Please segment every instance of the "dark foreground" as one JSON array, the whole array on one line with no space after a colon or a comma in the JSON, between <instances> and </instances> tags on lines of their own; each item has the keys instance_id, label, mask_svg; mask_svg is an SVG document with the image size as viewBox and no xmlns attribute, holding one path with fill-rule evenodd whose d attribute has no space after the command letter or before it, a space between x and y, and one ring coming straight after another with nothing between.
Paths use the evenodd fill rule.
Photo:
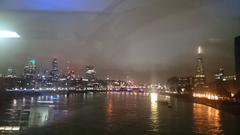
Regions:
<instances>
[{"instance_id":1,"label":"dark foreground","mask_svg":"<svg viewBox=\"0 0 240 135\"><path fill-rule=\"evenodd\" d=\"M45 135L102 135L106 134L127 135L136 135L181 134L229 134L240 134L239 124L240 126L240 116L220 111L216 109L203 105L185 101L182 99L171 98L153 93L152 94L128 93L83 93L67 95L53 95L37 96L33 97L29 96L1 101L0 106L0 127L20 125L20 131L1 131L1 133L8 134ZM165 100L170 101L172 106L171 109L165 102ZM160 102L156 102L157 98Z\"/></svg>"}]
</instances>

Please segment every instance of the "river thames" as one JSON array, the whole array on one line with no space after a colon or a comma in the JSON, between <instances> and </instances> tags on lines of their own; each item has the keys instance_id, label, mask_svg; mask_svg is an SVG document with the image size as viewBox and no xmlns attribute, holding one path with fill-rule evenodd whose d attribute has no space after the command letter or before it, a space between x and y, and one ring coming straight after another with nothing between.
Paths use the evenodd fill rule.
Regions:
<instances>
[{"instance_id":1,"label":"river thames","mask_svg":"<svg viewBox=\"0 0 240 135\"><path fill-rule=\"evenodd\" d=\"M0 108L0 134L7 134L50 135L88 135L95 134L134 135L168 135L179 134L183 135L200 134L209 134L213 135L224 134L240 134L240 116L231 114L203 105L186 101L182 99L178 99L153 93L129 93L114 92L110 93L97 93L62 95L27 96L19 98L10 98L7 100L1 101ZM171 103L171 107L167 104L165 103Z\"/></svg>"}]
</instances>

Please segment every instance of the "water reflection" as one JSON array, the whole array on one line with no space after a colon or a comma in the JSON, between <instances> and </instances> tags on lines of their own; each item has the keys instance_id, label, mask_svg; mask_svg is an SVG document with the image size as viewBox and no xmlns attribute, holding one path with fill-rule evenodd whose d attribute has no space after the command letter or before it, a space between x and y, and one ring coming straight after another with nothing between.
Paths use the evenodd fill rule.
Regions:
<instances>
[{"instance_id":1,"label":"water reflection","mask_svg":"<svg viewBox=\"0 0 240 135\"><path fill-rule=\"evenodd\" d=\"M170 96L164 95L158 95L158 102L163 103L170 103L170 98L171 100Z\"/></svg>"},{"instance_id":2,"label":"water reflection","mask_svg":"<svg viewBox=\"0 0 240 135\"><path fill-rule=\"evenodd\" d=\"M171 97L155 93L137 93L137 95L133 93L124 93L110 92L106 95L101 93L91 94L70 94L67 98L64 94L60 95L40 96L20 98L11 99L10 101L3 101L0 107L0 134L16 133L23 130L31 135L35 132L42 134L55 132L56 135L63 134L69 134L69 130L73 134L78 134L82 133L87 134L112 134L117 135L128 134L133 135L150 134L154 135L163 134L171 135L176 134L223 134L223 128L225 133L234 133L235 131L239 131L237 125L239 125L239 117L230 116L224 113L224 117L219 118L221 113L217 110L210 107L198 104L193 104L180 99L171 98ZM168 102L174 103L172 108L167 107ZM26 130L28 127L41 127ZM50 125L46 127L42 127L43 126L50 123Z\"/></svg>"},{"instance_id":3,"label":"water reflection","mask_svg":"<svg viewBox=\"0 0 240 135\"><path fill-rule=\"evenodd\" d=\"M112 102L112 98L109 98L107 104L107 116L105 117L107 117L106 121L108 125L108 127L111 127L112 125L112 117L113 109Z\"/></svg>"},{"instance_id":4,"label":"water reflection","mask_svg":"<svg viewBox=\"0 0 240 135\"><path fill-rule=\"evenodd\" d=\"M52 121L53 119L53 110L50 108L45 106L41 106L39 107L32 107L30 111L29 122L29 127L36 126L42 126L48 122Z\"/></svg>"},{"instance_id":5,"label":"water reflection","mask_svg":"<svg viewBox=\"0 0 240 135\"><path fill-rule=\"evenodd\" d=\"M155 133L156 131L157 133L159 124L158 111L158 104L157 102L158 98L158 94L156 93L152 93L150 94L151 104L151 110L150 117L152 129Z\"/></svg>"},{"instance_id":6,"label":"water reflection","mask_svg":"<svg viewBox=\"0 0 240 135\"><path fill-rule=\"evenodd\" d=\"M194 130L196 130L193 132L200 134L208 134L215 135L222 134L223 131L221 125L221 121L219 111L218 109L215 109L211 107L195 103L193 103L193 121L195 126Z\"/></svg>"},{"instance_id":7,"label":"water reflection","mask_svg":"<svg viewBox=\"0 0 240 135\"><path fill-rule=\"evenodd\" d=\"M55 115L61 113L61 111L57 108L53 108L55 103L56 105L59 101L59 96L55 96L51 95L53 96L48 96L30 97L26 97L15 99L13 99L9 105L5 108L1 110L0 111L0 134L17 134L21 131L26 129L30 127L41 126L42 126L55 120ZM8 105L8 102L4 103Z\"/></svg>"}]
</instances>

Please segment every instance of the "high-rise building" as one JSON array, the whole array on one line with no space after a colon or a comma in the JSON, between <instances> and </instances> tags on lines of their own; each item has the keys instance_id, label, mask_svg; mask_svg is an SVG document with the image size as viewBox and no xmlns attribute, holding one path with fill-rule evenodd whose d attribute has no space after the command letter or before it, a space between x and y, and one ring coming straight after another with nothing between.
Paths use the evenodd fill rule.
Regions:
<instances>
[{"instance_id":1,"label":"high-rise building","mask_svg":"<svg viewBox=\"0 0 240 135\"><path fill-rule=\"evenodd\" d=\"M237 80L240 80L240 36L239 36L235 38L235 66L236 76Z\"/></svg>"},{"instance_id":2,"label":"high-rise building","mask_svg":"<svg viewBox=\"0 0 240 135\"><path fill-rule=\"evenodd\" d=\"M35 81L36 77L37 70L36 65L36 60L32 59L31 60L30 59L28 63L24 68L24 78L26 82L26 87L29 88L34 88L36 85L36 79Z\"/></svg>"},{"instance_id":3,"label":"high-rise building","mask_svg":"<svg viewBox=\"0 0 240 135\"><path fill-rule=\"evenodd\" d=\"M206 85L206 78L204 68L203 58L202 53L202 49L200 45L198 48L198 53L196 67L196 72L194 78L194 87L202 87Z\"/></svg>"},{"instance_id":4,"label":"high-rise building","mask_svg":"<svg viewBox=\"0 0 240 135\"><path fill-rule=\"evenodd\" d=\"M167 84L168 88L173 92L176 92L184 94L188 94L192 92L193 78L194 77L189 76L191 77L172 77L167 80Z\"/></svg>"},{"instance_id":5,"label":"high-rise building","mask_svg":"<svg viewBox=\"0 0 240 135\"><path fill-rule=\"evenodd\" d=\"M24 78L27 79L34 79L34 77L36 73L36 60L33 59L32 58L24 68Z\"/></svg>"},{"instance_id":6,"label":"high-rise building","mask_svg":"<svg viewBox=\"0 0 240 135\"><path fill-rule=\"evenodd\" d=\"M87 66L86 67L86 71L85 74L87 80L88 78L88 81L95 81L96 79L96 74L95 67L91 65Z\"/></svg>"},{"instance_id":7,"label":"high-rise building","mask_svg":"<svg viewBox=\"0 0 240 135\"><path fill-rule=\"evenodd\" d=\"M56 82L60 79L59 78L60 73L59 72L58 61L55 57L52 62L52 68L50 72L50 77L52 82Z\"/></svg>"},{"instance_id":8,"label":"high-rise building","mask_svg":"<svg viewBox=\"0 0 240 135\"><path fill-rule=\"evenodd\" d=\"M16 70L12 68L10 68L7 70L7 74L6 77L9 78L15 78L16 76Z\"/></svg>"}]
</instances>

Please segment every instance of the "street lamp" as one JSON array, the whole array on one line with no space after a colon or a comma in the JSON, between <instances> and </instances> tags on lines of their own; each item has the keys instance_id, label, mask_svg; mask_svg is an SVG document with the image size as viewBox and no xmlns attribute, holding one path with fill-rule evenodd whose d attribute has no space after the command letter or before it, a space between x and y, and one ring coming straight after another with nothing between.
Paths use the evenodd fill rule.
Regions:
<instances>
[{"instance_id":1,"label":"street lamp","mask_svg":"<svg viewBox=\"0 0 240 135\"><path fill-rule=\"evenodd\" d=\"M20 38L20 35L16 32L12 31L0 30L0 38Z\"/></svg>"}]
</instances>

